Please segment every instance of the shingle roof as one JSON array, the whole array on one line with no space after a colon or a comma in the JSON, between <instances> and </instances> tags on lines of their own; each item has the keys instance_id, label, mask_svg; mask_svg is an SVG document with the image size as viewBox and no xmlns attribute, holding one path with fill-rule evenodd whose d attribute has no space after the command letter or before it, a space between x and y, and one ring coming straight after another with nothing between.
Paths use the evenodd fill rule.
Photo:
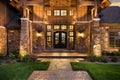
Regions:
<instances>
[{"instance_id":1,"label":"shingle roof","mask_svg":"<svg viewBox=\"0 0 120 80\"><path fill-rule=\"evenodd\" d=\"M17 29L21 28L20 21L20 17L16 15L6 26L6 28L11 29Z\"/></svg>"},{"instance_id":2,"label":"shingle roof","mask_svg":"<svg viewBox=\"0 0 120 80\"><path fill-rule=\"evenodd\" d=\"M101 23L120 23L120 7L116 6L111 6L109 7L108 7L102 11L101 12L99 15L99 16L101 19Z\"/></svg>"}]
</instances>

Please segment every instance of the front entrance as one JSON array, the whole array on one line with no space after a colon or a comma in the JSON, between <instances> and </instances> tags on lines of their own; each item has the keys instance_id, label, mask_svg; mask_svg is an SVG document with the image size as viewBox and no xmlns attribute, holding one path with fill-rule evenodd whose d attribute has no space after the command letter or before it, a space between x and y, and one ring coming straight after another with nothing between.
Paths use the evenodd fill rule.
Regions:
<instances>
[{"instance_id":1,"label":"front entrance","mask_svg":"<svg viewBox=\"0 0 120 80\"><path fill-rule=\"evenodd\" d=\"M54 48L59 48L64 49L62 48L67 48L67 33L65 32L57 31L59 32L54 32Z\"/></svg>"}]
</instances>

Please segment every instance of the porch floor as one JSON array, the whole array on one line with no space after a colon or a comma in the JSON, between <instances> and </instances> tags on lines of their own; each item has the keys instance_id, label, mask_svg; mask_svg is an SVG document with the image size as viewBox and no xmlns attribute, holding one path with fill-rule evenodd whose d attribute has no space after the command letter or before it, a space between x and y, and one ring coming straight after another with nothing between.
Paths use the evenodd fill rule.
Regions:
<instances>
[{"instance_id":1,"label":"porch floor","mask_svg":"<svg viewBox=\"0 0 120 80\"><path fill-rule=\"evenodd\" d=\"M86 58L88 55L88 53L80 53L73 51L44 51L46 52L37 53L33 53L33 55L39 58Z\"/></svg>"}]
</instances>

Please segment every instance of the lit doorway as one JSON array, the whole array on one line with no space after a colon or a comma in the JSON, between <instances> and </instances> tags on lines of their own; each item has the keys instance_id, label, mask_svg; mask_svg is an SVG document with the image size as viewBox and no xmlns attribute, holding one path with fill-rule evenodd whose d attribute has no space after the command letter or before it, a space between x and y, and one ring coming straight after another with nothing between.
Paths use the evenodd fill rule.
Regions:
<instances>
[{"instance_id":1,"label":"lit doorway","mask_svg":"<svg viewBox=\"0 0 120 80\"><path fill-rule=\"evenodd\" d=\"M67 48L67 33L66 32L58 31L59 32L54 32L54 48L59 48L60 49Z\"/></svg>"}]
</instances>

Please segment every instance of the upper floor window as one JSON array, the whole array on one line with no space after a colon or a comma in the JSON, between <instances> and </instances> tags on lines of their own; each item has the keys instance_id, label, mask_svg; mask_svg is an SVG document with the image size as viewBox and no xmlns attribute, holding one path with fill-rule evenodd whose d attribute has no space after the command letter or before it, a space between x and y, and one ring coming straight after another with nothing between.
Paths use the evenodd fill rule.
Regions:
<instances>
[{"instance_id":1,"label":"upper floor window","mask_svg":"<svg viewBox=\"0 0 120 80\"><path fill-rule=\"evenodd\" d=\"M47 10L47 16L51 16L51 10Z\"/></svg>"},{"instance_id":2,"label":"upper floor window","mask_svg":"<svg viewBox=\"0 0 120 80\"><path fill-rule=\"evenodd\" d=\"M66 16L67 14L67 10L61 10L61 16Z\"/></svg>"},{"instance_id":3,"label":"upper floor window","mask_svg":"<svg viewBox=\"0 0 120 80\"><path fill-rule=\"evenodd\" d=\"M73 10L70 10L69 15L72 16L73 16Z\"/></svg>"},{"instance_id":4,"label":"upper floor window","mask_svg":"<svg viewBox=\"0 0 120 80\"><path fill-rule=\"evenodd\" d=\"M60 10L54 10L54 16L60 16Z\"/></svg>"}]
</instances>

